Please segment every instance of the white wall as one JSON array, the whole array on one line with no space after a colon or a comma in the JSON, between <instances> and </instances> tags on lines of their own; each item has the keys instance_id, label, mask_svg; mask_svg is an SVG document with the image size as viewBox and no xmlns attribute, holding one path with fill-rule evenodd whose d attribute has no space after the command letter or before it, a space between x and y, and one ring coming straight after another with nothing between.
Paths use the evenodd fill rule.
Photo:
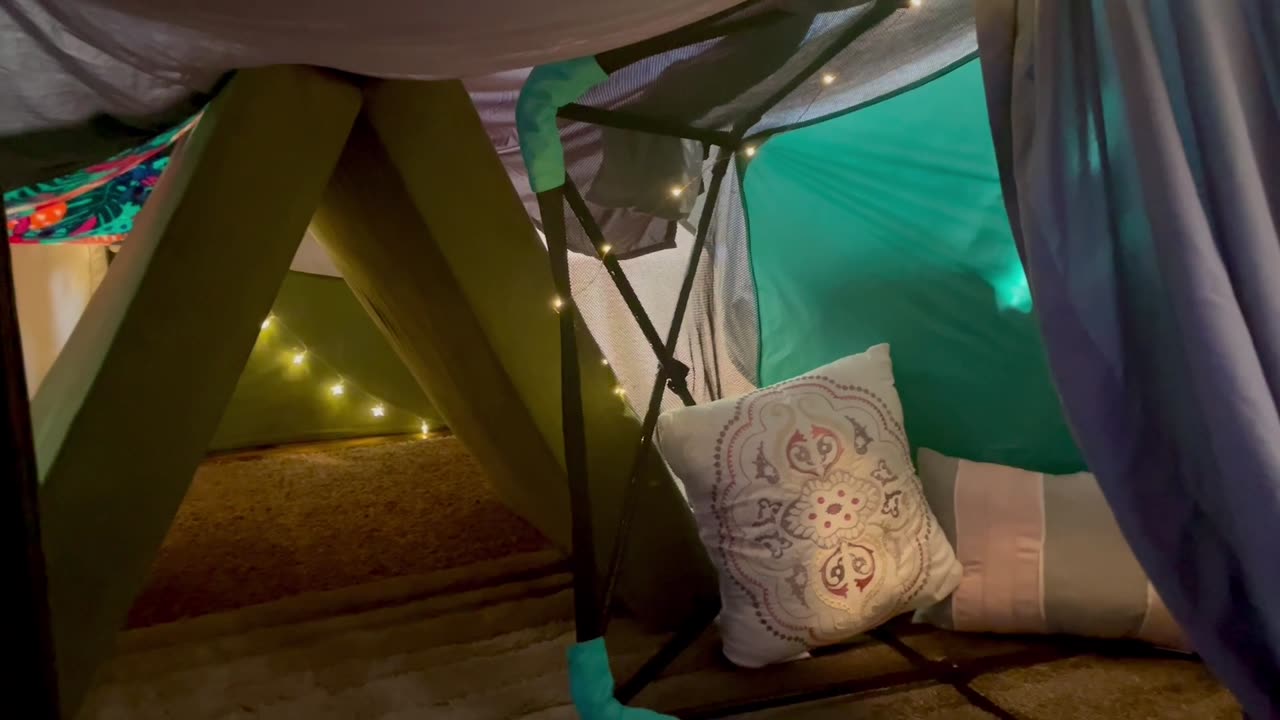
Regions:
<instances>
[{"instance_id":1,"label":"white wall","mask_svg":"<svg viewBox=\"0 0 1280 720\"><path fill-rule=\"evenodd\" d=\"M19 322L29 394L33 395L67 340L107 270L107 250L100 246L64 245L10 245Z\"/></svg>"}]
</instances>

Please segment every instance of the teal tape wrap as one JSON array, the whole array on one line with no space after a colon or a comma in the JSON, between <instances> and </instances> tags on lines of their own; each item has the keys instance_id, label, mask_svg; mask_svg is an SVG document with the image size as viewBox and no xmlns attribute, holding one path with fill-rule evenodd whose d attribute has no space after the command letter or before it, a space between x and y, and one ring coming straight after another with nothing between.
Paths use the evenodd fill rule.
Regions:
<instances>
[{"instance_id":1,"label":"teal tape wrap","mask_svg":"<svg viewBox=\"0 0 1280 720\"><path fill-rule=\"evenodd\" d=\"M582 720L676 720L676 718L649 710L624 706L614 698L614 683L604 638L597 638L571 647L568 651L568 663L571 695L575 706Z\"/></svg>"},{"instance_id":2,"label":"teal tape wrap","mask_svg":"<svg viewBox=\"0 0 1280 720\"><path fill-rule=\"evenodd\" d=\"M592 56L537 67L532 70L518 98L516 109L516 122L522 156L529 174L532 190L540 192L563 185L565 178L565 158L556 118L560 108L577 100L587 91L602 82L608 77Z\"/></svg>"}]
</instances>

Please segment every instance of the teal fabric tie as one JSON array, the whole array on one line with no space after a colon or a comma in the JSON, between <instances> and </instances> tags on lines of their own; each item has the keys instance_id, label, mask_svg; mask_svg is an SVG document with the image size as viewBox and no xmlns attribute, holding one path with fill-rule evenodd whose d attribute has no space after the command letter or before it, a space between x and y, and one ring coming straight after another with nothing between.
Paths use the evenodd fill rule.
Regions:
<instances>
[{"instance_id":1,"label":"teal fabric tie","mask_svg":"<svg viewBox=\"0 0 1280 720\"><path fill-rule=\"evenodd\" d=\"M678 719L649 710L624 706L614 696L614 682L604 638L602 637L570 647L568 651L568 661L571 697L582 720L676 720Z\"/></svg>"},{"instance_id":2,"label":"teal fabric tie","mask_svg":"<svg viewBox=\"0 0 1280 720\"><path fill-rule=\"evenodd\" d=\"M577 100L587 91L609 77L592 56L537 67L532 70L523 87L516 105L516 123L522 157L527 168L532 188L536 193L562 186L565 179L565 163L564 152L556 119L560 108Z\"/></svg>"}]
</instances>

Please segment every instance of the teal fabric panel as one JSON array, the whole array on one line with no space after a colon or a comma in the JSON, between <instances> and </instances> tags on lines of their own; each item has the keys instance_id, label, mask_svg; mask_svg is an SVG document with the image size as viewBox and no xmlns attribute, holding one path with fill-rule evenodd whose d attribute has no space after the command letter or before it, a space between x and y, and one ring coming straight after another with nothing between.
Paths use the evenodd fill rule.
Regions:
<instances>
[{"instance_id":1,"label":"teal fabric panel","mask_svg":"<svg viewBox=\"0 0 1280 720\"><path fill-rule=\"evenodd\" d=\"M1059 473L1081 470L1083 463L1068 430L1050 377L1030 295L1007 220L987 117L979 63L975 60L916 88L836 118L775 137L762 144L746 169L743 182L760 319L762 384L776 383L882 342L889 342L908 433L915 447L928 446L951 456Z\"/></svg>"}]
</instances>

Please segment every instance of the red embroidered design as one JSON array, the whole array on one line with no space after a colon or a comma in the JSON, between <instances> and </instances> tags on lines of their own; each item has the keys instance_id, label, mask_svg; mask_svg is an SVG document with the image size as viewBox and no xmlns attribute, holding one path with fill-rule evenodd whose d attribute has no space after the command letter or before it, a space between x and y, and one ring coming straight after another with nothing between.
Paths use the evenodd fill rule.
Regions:
<instances>
[{"instance_id":1,"label":"red embroidered design","mask_svg":"<svg viewBox=\"0 0 1280 720\"><path fill-rule=\"evenodd\" d=\"M718 526L717 564L748 600L757 620L772 636L790 642L817 645L838 641L900 613L927 583L931 523L910 460L905 433L891 408L872 391L816 376L802 378L743 398L721 431L715 454L716 479L711 491L711 512Z\"/></svg>"}]
</instances>

